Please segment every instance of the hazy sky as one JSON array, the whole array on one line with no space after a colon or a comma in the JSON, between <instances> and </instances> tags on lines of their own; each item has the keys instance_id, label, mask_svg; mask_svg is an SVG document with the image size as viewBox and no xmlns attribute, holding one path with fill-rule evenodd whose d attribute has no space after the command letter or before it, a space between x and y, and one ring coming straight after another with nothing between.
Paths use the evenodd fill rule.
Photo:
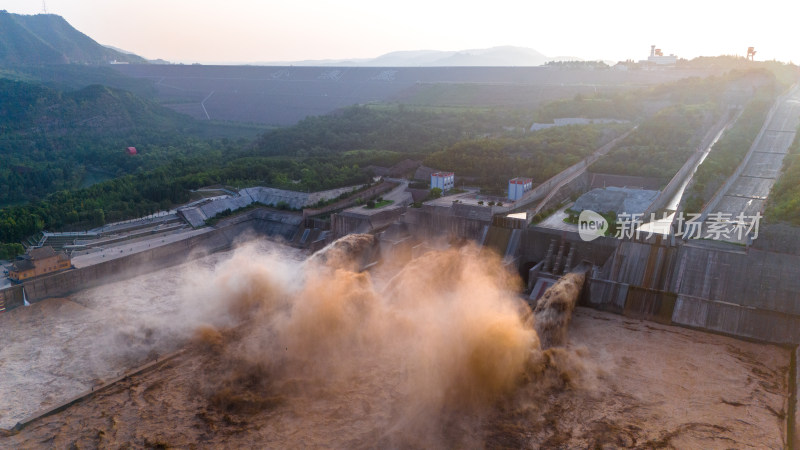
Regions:
<instances>
[{"instance_id":1,"label":"hazy sky","mask_svg":"<svg viewBox=\"0 0 800 450\"><path fill-rule=\"evenodd\" d=\"M651 44L657 44L666 53L688 58L704 55L745 54L748 46L756 46L757 58L800 62L796 16L792 2L770 0L744 3L711 0L635 1L594 0L528 1L486 0L481 1L393 0L303 0L285 1L225 0L46 0L47 11L62 16L74 26L102 44L117 46L150 59L161 58L175 62L293 61L311 59L367 58L398 50L455 50L510 45L533 48L548 56L574 56L586 59L624 60L646 58ZM0 0L0 9L22 14L41 13L43 3L38 0Z\"/></svg>"}]
</instances>

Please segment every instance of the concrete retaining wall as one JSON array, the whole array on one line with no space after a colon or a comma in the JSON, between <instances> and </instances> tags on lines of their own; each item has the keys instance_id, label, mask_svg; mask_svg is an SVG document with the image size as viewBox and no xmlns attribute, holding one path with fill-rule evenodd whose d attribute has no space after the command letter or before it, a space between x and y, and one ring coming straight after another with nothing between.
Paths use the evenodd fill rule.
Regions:
<instances>
[{"instance_id":1,"label":"concrete retaining wall","mask_svg":"<svg viewBox=\"0 0 800 450\"><path fill-rule=\"evenodd\" d=\"M29 302L35 302L46 298L65 296L80 290L128 278L179 264L203 255L231 248L236 241L249 234L267 235L289 240L293 236L302 220L301 216L260 209L233 218L208 232L179 241L152 248L147 250L79 269L74 269L34 279L0 292L5 298L11 298L10 307L22 306L21 292L23 286Z\"/></svg>"},{"instance_id":2,"label":"concrete retaining wall","mask_svg":"<svg viewBox=\"0 0 800 450\"><path fill-rule=\"evenodd\" d=\"M331 215L331 226L333 235L339 237L351 234L365 233L369 231L370 225L368 218L355 216L349 216L338 214Z\"/></svg>"},{"instance_id":3,"label":"concrete retaining wall","mask_svg":"<svg viewBox=\"0 0 800 450\"><path fill-rule=\"evenodd\" d=\"M361 188L362 186L349 187L311 193L296 192L272 188L258 187L248 188L240 190L237 196L232 196L197 202L192 206L179 208L179 213L194 227L200 227L208 220L227 210L234 211L245 207L255 202L270 206L276 206L282 203L286 204L288 208L296 210L324 201L336 198L342 194L349 193Z\"/></svg>"},{"instance_id":4,"label":"concrete retaining wall","mask_svg":"<svg viewBox=\"0 0 800 450\"><path fill-rule=\"evenodd\" d=\"M620 241L619 246L609 264L603 268L603 276L607 279L618 282L650 289L669 290L672 279L672 268L674 264L677 248L664 246L662 240L655 244L627 241Z\"/></svg>"},{"instance_id":5,"label":"concrete retaining wall","mask_svg":"<svg viewBox=\"0 0 800 450\"><path fill-rule=\"evenodd\" d=\"M12 286L0 291L0 303L3 304L5 310L10 310L23 305L23 297L22 286Z\"/></svg>"},{"instance_id":6,"label":"concrete retaining wall","mask_svg":"<svg viewBox=\"0 0 800 450\"><path fill-rule=\"evenodd\" d=\"M345 199L322 208L317 209L307 208L303 210L303 217L310 217L320 215L350 207L356 205L359 199L364 200L372 198L388 192L397 187L397 183L385 181L380 184L369 188L355 194L349 198Z\"/></svg>"},{"instance_id":7,"label":"concrete retaining wall","mask_svg":"<svg viewBox=\"0 0 800 450\"><path fill-rule=\"evenodd\" d=\"M677 297L675 294L606 280L590 279L587 286L588 293L584 293L584 304L601 310L613 312L630 317L658 322L664 324L671 323Z\"/></svg>"},{"instance_id":8,"label":"concrete retaining wall","mask_svg":"<svg viewBox=\"0 0 800 450\"><path fill-rule=\"evenodd\" d=\"M349 234L369 232L376 229L387 226L396 221L400 216L406 212L406 207L395 207L369 214L359 214L355 212L346 211L341 214L335 214L331 216L331 226L333 238L336 239Z\"/></svg>"},{"instance_id":9,"label":"concrete retaining wall","mask_svg":"<svg viewBox=\"0 0 800 450\"><path fill-rule=\"evenodd\" d=\"M761 341L784 344L791 344L800 342L800 316L773 311L699 298L684 296L678 296L672 320L673 323Z\"/></svg>"},{"instance_id":10,"label":"concrete retaining wall","mask_svg":"<svg viewBox=\"0 0 800 450\"><path fill-rule=\"evenodd\" d=\"M553 209L558 207L567 200L585 193L589 189L590 177L591 179L589 172L585 172L559 187L552 193L548 196L547 200L537 206L537 212L545 211L549 209Z\"/></svg>"},{"instance_id":11,"label":"concrete retaining wall","mask_svg":"<svg viewBox=\"0 0 800 450\"><path fill-rule=\"evenodd\" d=\"M783 344L800 342L800 256L740 248L732 245L717 245L702 242L672 246L665 245L660 239L651 243L622 241L604 266L594 274L588 303L593 306L651 320L688 326L750 339Z\"/></svg>"},{"instance_id":12,"label":"concrete retaining wall","mask_svg":"<svg viewBox=\"0 0 800 450\"><path fill-rule=\"evenodd\" d=\"M667 324L679 325L738 337L779 344L794 344L800 341L800 316L695 297L684 296L671 292L644 288L602 279L589 279L583 303L597 309L613 312L627 316Z\"/></svg>"},{"instance_id":13,"label":"concrete retaining wall","mask_svg":"<svg viewBox=\"0 0 800 450\"><path fill-rule=\"evenodd\" d=\"M800 255L800 239L797 238L800 234L800 227L793 226L786 224L764 224L763 220L759 227L759 235L753 242L752 247L760 250L779 253L784 253Z\"/></svg>"},{"instance_id":14,"label":"concrete retaining wall","mask_svg":"<svg viewBox=\"0 0 800 450\"><path fill-rule=\"evenodd\" d=\"M618 283L606 280L590 278L585 287L583 300L586 305L600 310L623 314L628 293L629 285L622 283Z\"/></svg>"},{"instance_id":15,"label":"concrete retaining wall","mask_svg":"<svg viewBox=\"0 0 800 450\"><path fill-rule=\"evenodd\" d=\"M238 235L252 230L251 224L239 224L231 227L215 230L193 237L94 265L34 279L23 284L29 301L36 301L51 297L65 296L80 290L131 277L179 264L202 254L211 253L229 248Z\"/></svg>"},{"instance_id":16,"label":"concrete retaining wall","mask_svg":"<svg viewBox=\"0 0 800 450\"><path fill-rule=\"evenodd\" d=\"M671 246L660 237L647 242L601 238L591 242L583 242L576 233L534 228L525 230L520 249L520 261L524 267L544 259L552 241L557 249L563 240L576 250L574 261L588 260L597 266L590 277L583 299L584 304L595 308L662 323L686 326L761 341L782 344L800 344L800 256L727 245L701 242Z\"/></svg>"},{"instance_id":17,"label":"concrete retaining wall","mask_svg":"<svg viewBox=\"0 0 800 450\"><path fill-rule=\"evenodd\" d=\"M403 222L408 225L408 230L421 239L434 239L446 237L464 238L480 242L485 228L491 224L491 217L487 220L480 217L473 218L454 215L453 208L438 208L427 205L423 208L409 208L404 215Z\"/></svg>"},{"instance_id":18,"label":"concrete retaining wall","mask_svg":"<svg viewBox=\"0 0 800 450\"><path fill-rule=\"evenodd\" d=\"M694 298L701 298L787 314L800 315L800 256L760 251L752 248L746 252L736 252L685 245L680 248L674 269L674 282L666 287L682 296Z\"/></svg>"}]
</instances>

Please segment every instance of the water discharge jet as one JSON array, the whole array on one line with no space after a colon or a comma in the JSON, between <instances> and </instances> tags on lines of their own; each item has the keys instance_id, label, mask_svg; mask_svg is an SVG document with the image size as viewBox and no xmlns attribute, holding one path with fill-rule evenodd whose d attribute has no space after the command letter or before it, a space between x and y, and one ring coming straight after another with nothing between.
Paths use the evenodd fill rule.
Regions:
<instances>
[{"instance_id":1,"label":"water discharge jet","mask_svg":"<svg viewBox=\"0 0 800 450\"><path fill-rule=\"evenodd\" d=\"M383 286L368 272L360 271L378 258L378 247L372 235L350 235L337 241L302 262L275 270L276 260L242 249L245 258L233 264L221 264L198 289L205 302L223 304L198 332L197 344L213 353L221 363L201 380L202 389L212 405L227 411L258 411L281 402L304 403L314 391L346 401L355 381L392 394L388 409L393 425L386 436L392 443L407 443L410 436L430 435L431 440L455 416L478 415L525 383L541 379L565 360L563 353L543 352L537 330L545 333L547 346L563 344L570 316L585 277L578 273L568 274L547 293L534 314L518 295L521 283L517 275L507 272L498 256L471 247L429 252L407 264Z\"/></svg>"},{"instance_id":2,"label":"water discharge jet","mask_svg":"<svg viewBox=\"0 0 800 450\"><path fill-rule=\"evenodd\" d=\"M590 267L586 264L581 264L569 273L563 276L543 294L537 303L533 313L536 331L541 341L542 348L545 349L556 346L563 346L566 342L567 330Z\"/></svg>"}]
</instances>

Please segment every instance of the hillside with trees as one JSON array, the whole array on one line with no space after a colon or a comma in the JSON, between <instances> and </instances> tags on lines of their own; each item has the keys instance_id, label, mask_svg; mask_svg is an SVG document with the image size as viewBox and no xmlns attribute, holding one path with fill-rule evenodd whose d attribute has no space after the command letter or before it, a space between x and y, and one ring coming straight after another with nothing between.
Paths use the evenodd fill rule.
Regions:
<instances>
[{"instance_id":1,"label":"hillside with trees","mask_svg":"<svg viewBox=\"0 0 800 450\"><path fill-rule=\"evenodd\" d=\"M595 148L598 142L612 137L597 126L545 130L531 135L505 131L502 127L505 117L488 113L441 113L393 108L351 107L329 116L309 118L295 126L266 133L250 145L245 141L186 139L161 147L149 144L142 147L154 166L150 168L144 163L129 168L128 174L81 189L64 189L29 203L0 209L0 242L13 243L42 230L62 230L86 228L109 222L150 214L188 201L191 189L217 184L242 187L258 185L305 191L313 191L368 182L371 176L361 168L371 164L389 165L411 156L424 158L430 156L429 162L453 165L455 169L481 176L487 184L519 174L521 170L549 176L577 161ZM106 164L128 170L125 161L135 161L139 155L131 156L120 150ZM12 170L10 177L26 177L18 185L36 188L38 180ZM46 176L46 169L57 170L58 166L45 165L38 173ZM150 142L162 136L151 127ZM165 123L181 126L170 117L164 117ZM42 120L55 128L57 121Z\"/></svg>"},{"instance_id":2,"label":"hillside with trees","mask_svg":"<svg viewBox=\"0 0 800 450\"><path fill-rule=\"evenodd\" d=\"M234 151L239 144L229 142L227 146L221 143L214 149L198 149L198 155L178 157L156 169L105 181L84 189L59 191L40 201L0 209L0 243L17 242L41 230L59 230L84 229L112 222L146 215L188 202L190 198L190 190L210 185L221 184L243 187L259 185L305 191L314 191L369 182L370 178L358 165L363 159L350 157L320 157L303 159L279 157L244 157L232 159L225 157L226 153Z\"/></svg>"},{"instance_id":3,"label":"hillside with trees","mask_svg":"<svg viewBox=\"0 0 800 450\"><path fill-rule=\"evenodd\" d=\"M60 16L51 14L25 15L14 14L0 9L0 66L26 64L31 65L54 64L105 64L115 61L137 63L146 63L146 60L138 56L122 52L103 46L74 28Z\"/></svg>"},{"instance_id":4,"label":"hillside with trees","mask_svg":"<svg viewBox=\"0 0 800 450\"><path fill-rule=\"evenodd\" d=\"M159 167L176 157L200 151L204 141L214 129L129 92L98 85L94 85L75 91L59 91L39 84L0 78L0 205L13 204L40 199L57 190L77 188L97 178L105 179ZM237 134L234 126L231 130L217 129L221 136L231 136ZM129 155L125 149L130 146L137 147L138 155Z\"/></svg>"},{"instance_id":5,"label":"hillside with trees","mask_svg":"<svg viewBox=\"0 0 800 450\"><path fill-rule=\"evenodd\" d=\"M506 186L508 179L517 176L532 177L536 183L540 183L553 176L562 170L576 163L628 129L630 125L574 125L545 129L519 137L465 140L429 155L424 160L425 165L456 172L458 176L471 179L470 183L476 184L496 193L502 193Z\"/></svg>"},{"instance_id":6,"label":"hillside with trees","mask_svg":"<svg viewBox=\"0 0 800 450\"><path fill-rule=\"evenodd\" d=\"M629 93L584 95L578 94L571 99L561 100L548 103L539 109L536 114L536 123L553 123L554 119L576 117L592 119L611 119L634 120L641 114L641 102L637 92L627 92Z\"/></svg>"},{"instance_id":7,"label":"hillside with trees","mask_svg":"<svg viewBox=\"0 0 800 450\"><path fill-rule=\"evenodd\" d=\"M462 140L507 133L503 128L509 121L503 112L475 111L471 110L435 111L399 106L393 107L359 106L348 107L327 115L309 117L290 127L279 129L265 134L254 143L255 152L262 155L284 155L307 156L334 153L360 149L373 149L421 155L436 151Z\"/></svg>"}]
</instances>

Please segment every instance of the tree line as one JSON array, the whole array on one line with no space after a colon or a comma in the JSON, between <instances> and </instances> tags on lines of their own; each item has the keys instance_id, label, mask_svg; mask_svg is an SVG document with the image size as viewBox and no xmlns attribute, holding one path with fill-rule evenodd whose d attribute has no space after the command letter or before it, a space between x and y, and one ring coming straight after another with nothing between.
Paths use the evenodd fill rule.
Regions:
<instances>
[{"instance_id":1,"label":"tree line","mask_svg":"<svg viewBox=\"0 0 800 450\"><path fill-rule=\"evenodd\" d=\"M369 182L369 176L352 160L329 157L299 159L257 157L239 158L228 162L206 155L199 157L181 157L151 171L124 176L103 182L84 189L58 191L43 200L0 209L0 242L7 243L19 241L42 230L85 229L111 222L148 215L190 201L190 190L210 185L219 184L240 187L263 185L301 191L314 191Z\"/></svg>"},{"instance_id":2,"label":"tree line","mask_svg":"<svg viewBox=\"0 0 800 450\"><path fill-rule=\"evenodd\" d=\"M623 132L625 126L573 125L546 129L515 138L476 139L462 141L427 156L424 160L425 165L443 170L454 171L458 176L467 178L472 183L500 193L505 189L510 178L521 176L533 178L537 183L542 182L592 153L596 149Z\"/></svg>"}]
</instances>

